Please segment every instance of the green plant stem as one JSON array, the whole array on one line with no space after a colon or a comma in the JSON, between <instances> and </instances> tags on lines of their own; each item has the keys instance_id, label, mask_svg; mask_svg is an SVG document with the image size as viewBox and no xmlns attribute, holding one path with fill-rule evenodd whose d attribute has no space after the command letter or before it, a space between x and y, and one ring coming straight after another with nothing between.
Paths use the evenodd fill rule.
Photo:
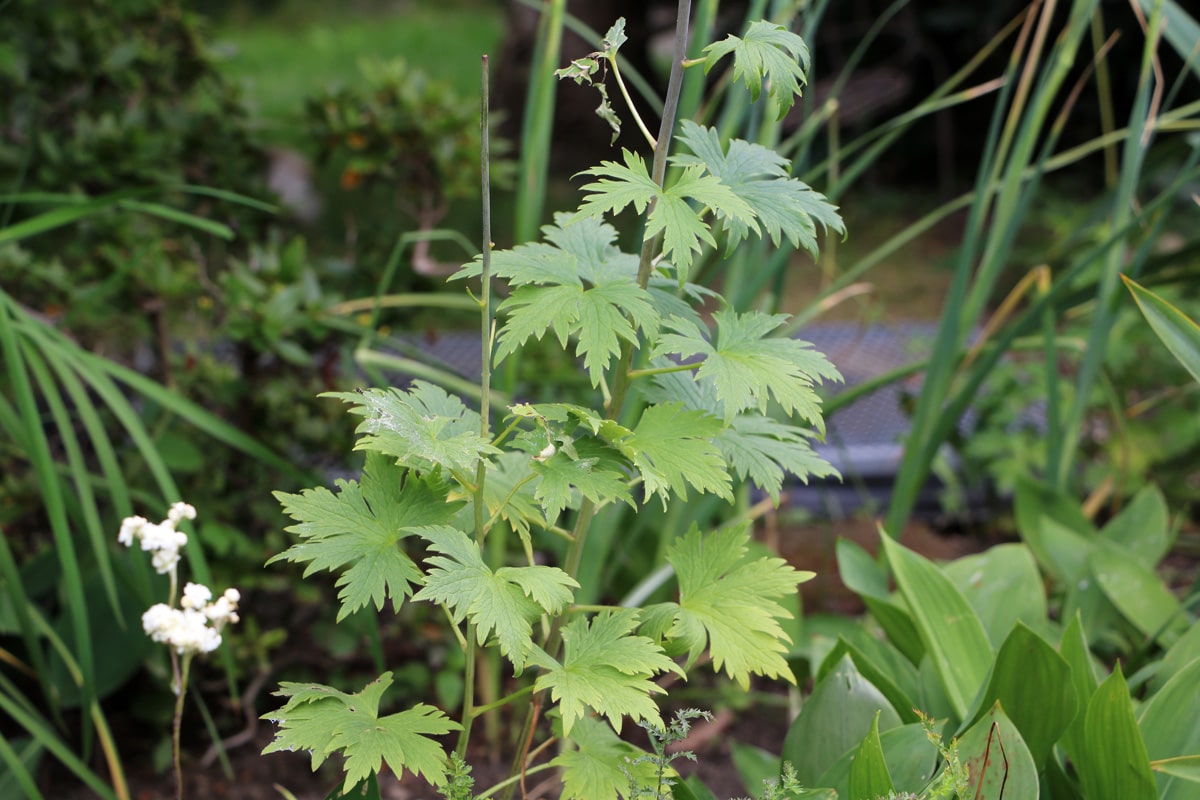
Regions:
<instances>
[{"instance_id":1,"label":"green plant stem","mask_svg":"<svg viewBox=\"0 0 1200 800\"><path fill-rule=\"evenodd\" d=\"M491 292L490 277L492 241L490 195L489 94L489 72L488 55L481 57L481 170L482 238L480 307L482 344L480 424L483 440L490 438L490 395L493 323L491 309ZM476 624L469 621L466 639L462 712L462 727L456 750L460 758L465 756L473 722L477 714L474 708L477 639ZM476 544L481 549L487 534L488 522L485 517L485 483L488 465L482 456L477 465L473 498Z\"/></svg>"},{"instance_id":2,"label":"green plant stem","mask_svg":"<svg viewBox=\"0 0 1200 800\"><path fill-rule=\"evenodd\" d=\"M170 655L176 697L175 701L172 736L172 751L177 800L183 800L184 794L184 782L181 761L181 730L184 702L189 674L192 655L188 654L183 657L181 666L179 655L172 649Z\"/></svg>"},{"instance_id":3,"label":"green plant stem","mask_svg":"<svg viewBox=\"0 0 1200 800\"><path fill-rule=\"evenodd\" d=\"M621 94L638 128L646 139L652 149L657 148L658 143L647 127L633 102L629 92L620 72L618 61L615 56L610 56L608 59Z\"/></svg>"},{"instance_id":4,"label":"green plant stem","mask_svg":"<svg viewBox=\"0 0 1200 800\"><path fill-rule=\"evenodd\" d=\"M668 155L679 101L688 39L688 26L692 0L679 0L672 66L654 156L651 178L660 189L664 182ZM590 525L596 513L596 505L589 500L584 500L579 510L573 531L573 537L564 559L563 570L573 578L578 574ZM617 365L606 416L612 421L619 417L630 386L634 348L632 343L624 342ZM519 741L521 745L510 771L509 786L521 773L525 756L524 747L535 724L537 703L528 708ZM637 285L645 290L652 274L654 254L657 248L657 237L643 241L637 277ZM560 644L564 615L555 619L546 640L545 651L555 658ZM654 203L652 199L646 211L647 218L653 211Z\"/></svg>"},{"instance_id":5,"label":"green plant stem","mask_svg":"<svg viewBox=\"0 0 1200 800\"><path fill-rule=\"evenodd\" d=\"M483 714L506 705L530 694L533 692L533 685L529 684L514 692L488 704L477 706L474 711L475 716L480 716Z\"/></svg>"},{"instance_id":6,"label":"green plant stem","mask_svg":"<svg viewBox=\"0 0 1200 800\"><path fill-rule=\"evenodd\" d=\"M680 364L667 367L661 367L637 369L628 370L630 379L695 370L700 365L696 364Z\"/></svg>"},{"instance_id":7,"label":"green plant stem","mask_svg":"<svg viewBox=\"0 0 1200 800\"><path fill-rule=\"evenodd\" d=\"M522 774L515 774L497 783L485 791L475 796L477 800L483 800L494 795L501 790L505 790L506 795L511 794L511 790L522 778ZM556 768L556 765L549 763L544 763L530 768L524 771L524 775L530 775Z\"/></svg>"}]
</instances>

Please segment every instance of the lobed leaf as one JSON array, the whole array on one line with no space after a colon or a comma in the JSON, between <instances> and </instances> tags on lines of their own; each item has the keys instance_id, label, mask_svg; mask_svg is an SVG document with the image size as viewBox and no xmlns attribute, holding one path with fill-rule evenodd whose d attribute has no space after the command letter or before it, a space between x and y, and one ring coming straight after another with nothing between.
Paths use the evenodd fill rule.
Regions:
<instances>
[{"instance_id":1,"label":"lobed leaf","mask_svg":"<svg viewBox=\"0 0 1200 800\"><path fill-rule=\"evenodd\" d=\"M724 56L732 54L734 58L733 79L745 83L755 101L760 94L763 82L767 82L769 96L776 106L778 119L782 119L801 92L801 84L806 82L805 73L809 65L809 51L803 40L782 26L763 20L751 24L744 37L729 35L725 40L708 45L705 49L706 56L705 67L706 74Z\"/></svg>"},{"instance_id":2,"label":"lobed leaf","mask_svg":"<svg viewBox=\"0 0 1200 800\"><path fill-rule=\"evenodd\" d=\"M798 584L813 577L813 573L797 571L780 558L745 559L749 540L748 523L703 535L696 526L674 542L665 557L675 570L679 585L679 602L661 604L653 612L661 631L666 614L674 618L665 635L687 647L689 666L708 648L716 671L724 671L746 689L753 674L796 682L784 657L791 640L780 624L780 619L790 619L794 615L777 600L795 593Z\"/></svg>"},{"instance_id":3,"label":"lobed leaf","mask_svg":"<svg viewBox=\"0 0 1200 800\"><path fill-rule=\"evenodd\" d=\"M275 738L262 752L310 751L314 772L332 753L341 752L345 758L346 786L353 786L380 770L384 762L399 777L406 769L437 787L446 781L446 758L441 746L430 736L439 736L461 728L440 710L422 703L409 710L380 717L378 712L381 696L392 681L392 673L386 672L357 694L349 694L321 685L284 682L276 695L288 698L283 707L262 717L280 724Z\"/></svg>"},{"instance_id":4,"label":"lobed leaf","mask_svg":"<svg viewBox=\"0 0 1200 800\"><path fill-rule=\"evenodd\" d=\"M524 668L528 651L532 645L532 620L544 613L557 614L573 599L573 589L580 585L559 568L546 566L504 567L494 572L483 562L478 546L466 534L456 529L443 526L421 529L420 533L440 555L426 559L433 567L426 576L425 585L413 598L448 606L456 624L468 618L475 623L478 643L482 646L494 631L501 651L519 672Z\"/></svg>"},{"instance_id":5,"label":"lobed leaf","mask_svg":"<svg viewBox=\"0 0 1200 800\"><path fill-rule=\"evenodd\" d=\"M357 429L360 437L354 449L373 451L394 457L398 463L422 473L431 472L439 468L465 472L473 470L480 459L500 452L480 435L480 415L440 387L423 381L414 381L409 392L398 389L371 389L354 392L326 392L321 397L335 397L353 405L351 413L364 417Z\"/></svg>"},{"instance_id":6,"label":"lobed leaf","mask_svg":"<svg viewBox=\"0 0 1200 800\"><path fill-rule=\"evenodd\" d=\"M606 717L618 733L624 716L629 716L636 721L647 720L661 727L661 716L650 695L666 693L651 679L657 674L670 671L682 675L682 671L651 638L632 634L638 623L638 612L635 608L603 612L592 619L576 618L562 629L563 657L561 664L536 648L530 658L545 670L535 683L535 691L550 690L552 699L559 704L564 734L569 736L575 722L583 718L589 709Z\"/></svg>"},{"instance_id":7,"label":"lobed leaf","mask_svg":"<svg viewBox=\"0 0 1200 800\"><path fill-rule=\"evenodd\" d=\"M285 529L302 539L266 563L282 561L306 564L305 577L319 570L342 571L337 581L341 603L337 621L372 602L380 610L389 596L396 611L422 580L421 571L399 546L401 540L428 526L447 523L461 504L448 502L446 488L408 473L378 453L368 453L361 482L338 480L336 494L323 487L305 490L299 494L273 493L286 514L298 522Z\"/></svg>"},{"instance_id":8,"label":"lobed leaf","mask_svg":"<svg viewBox=\"0 0 1200 800\"><path fill-rule=\"evenodd\" d=\"M808 343L794 339L768 335L786 322L786 315L771 315L758 312L739 313L731 310L715 312L716 332L710 343L705 331L693 321L674 318L668 321L667 327L677 332L661 335L653 355L676 355L684 360L697 356L704 356L695 373L696 381L711 381L724 408L726 421L731 420L741 411L755 407L764 413L771 399L775 400L787 415L799 414L823 433L824 423L820 409L820 399L813 387L818 380L841 381L841 375L834 366Z\"/></svg>"},{"instance_id":9,"label":"lobed leaf","mask_svg":"<svg viewBox=\"0 0 1200 800\"><path fill-rule=\"evenodd\" d=\"M845 234L844 224L836 208L822 195L789 174L790 163L774 150L739 139L730 141L727 150L715 129L684 119L678 139L692 151L692 155L673 155L672 162L683 166L701 165L733 193L754 215L749 224L742 215L730 213L725 205L714 208L729 234L728 247L732 248L761 227L777 247L785 237L794 248L802 247L815 257L818 253L817 222L827 229Z\"/></svg>"}]
</instances>

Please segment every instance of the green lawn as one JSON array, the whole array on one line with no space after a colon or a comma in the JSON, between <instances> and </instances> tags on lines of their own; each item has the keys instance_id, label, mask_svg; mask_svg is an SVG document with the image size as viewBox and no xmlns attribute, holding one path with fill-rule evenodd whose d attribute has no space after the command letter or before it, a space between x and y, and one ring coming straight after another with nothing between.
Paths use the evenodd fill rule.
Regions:
<instances>
[{"instance_id":1,"label":"green lawn","mask_svg":"<svg viewBox=\"0 0 1200 800\"><path fill-rule=\"evenodd\" d=\"M442 2L407 3L369 13L343 10L335 1L322 6L303 2L301 14L284 6L279 14L230 21L216 31L214 42L226 74L243 85L249 106L262 121L268 138L285 144L295 138L289 131L297 124L306 96L319 88L357 81L360 59L400 57L444 81L467 98L478 96L480 55L497 51L503 32L503 5L493 2L450 0Z\"/></svg>"}]
</instances>

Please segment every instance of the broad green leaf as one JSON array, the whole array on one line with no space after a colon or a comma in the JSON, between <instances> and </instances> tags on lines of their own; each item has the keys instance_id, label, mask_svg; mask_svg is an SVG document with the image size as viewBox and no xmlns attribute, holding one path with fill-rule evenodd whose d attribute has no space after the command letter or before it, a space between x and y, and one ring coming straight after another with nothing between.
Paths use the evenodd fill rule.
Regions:
<instances>
[{"instance_id":1,"label":"broad green leaf","mask_svg":"<svg viewBox=\"0 0 1200 800\"><path fill-rule=\"evenodd\" d=\"M1155 800L1157 792L1146 749L1134 715L1134 709L1119 663L1116 669L1097 689L1088 704L1083 735L1083 752L1073 760L1086 797L1090 800Z\"/></svg>"},{"instance_id":2,"label":"broad green leaf","mask_svg":"<svg viewBox=\"0 0 1200 800\"><path fill-rule=\"evenodd\" d=\"M1194 660L1200 658L1200 625L1193 625L1177 641L1173 643L1158 663L1158 668L1149 684L1151 692L1156 692L1161 689L1163 685Z\"/></svg>"},{"instance_id":3,"label":"broad green leaf","mask_svg":"<svg viewBox=\"0 0 1200 800\"><path fill-rule=\"evenodd\" d=\"M1126 286L1131 292L1140 309L1155 332L1175 358L1185 367L1195 380L1200 381L1200 326L1177 308L1159 296L1126 277L1122 276ZM1194 39L1188 46L1194 50L1195 44ZM1192 21L1192 28L1196 29L1196 23ZM1192 53L1187 58L1195 58Z\"/></svg>"},{"instance_id":4,"label":"broad green leaf","mask_svg":"<svg viewBox=\"0 0 1200 800\"><path fill-rule=\"evenodd\" d=\"M885 731L900 725L900 718L882 693L859 673L847 655L815 688L789 729L782 748L782 758L795 767L799 781L805 786L827 786L820 779L846 752L856 748L870 730L878 714L878 730Z\"/></svg>"},{"instance_id":5,"label":"broad green leaf","mask_svg":"<svg viewBox=\"0 0 1200 800\"><path fill-rule=\"evenodd\" d=\"M424 473L439 467L465 472L473 470L480 459L500 452L480 435L480 415L439 387L422 381L414 381L409 391L372 389L355 392L328 392L320 396L338 398L352 405L350 413L365 417L356 430L360 434L355 449L379 452L394 457L399 464Z\"/></svg>"},{"instance_id":6,"label":"broad green leaf","mask_svg":"<svg viewBox=\"0 0 1200 800\"><path fill-rule=\"evenodd\" d=\"M1042 567L1058 580L1067 583L1077 582L1085 577L1084 556L1080 555L1080 544L1087 541L1096 530L1080 510L1078 502L1028 478L1018 478L1014 506L1018 531L1023 541L1028 545ZM1049 540L1046 532L1047 522L1058 523Z\"/></svg>"},{"instance_id":7,"label":"broad green leaf","mask_svg":"<svg viewBox=\"0 0 1200 800\"><path fill-rule=\"evenodd\" d=\"M381 717L378 712L382 695L392 681L392 673L387 672L355 694L348 694L326 686L289 682L282 683L277 695L288 699L283 707L261 717L279 723L275 739L263 750L263 754L284 751L309 751L314 772L328 756L340 751L345 758L346 785L351 786L379 771L384 761L398 777L406 770L438 786L445 782L446 757L440 745L432 738L459 729L459 725L432 706L420 704L409 710Z\"/></svg>"},{"instance_id":8,"label":"broad green leaf","mask_svg":"<svg viewBox=\"0 0 1200 800\"><path fill-rule=\"evenodd\" d=\"M955 712L960 719L964 718L975 696L983 685L993 660L993 651L986 632L972 608L954 585L935 565L881 532L882 545L899 589L907 603L912 619Z\"/></svg>"},{"instance_id":9,"label":"broad green leaf","mask_svg":"<svg viewBox=\"0 0 1200 800\"><path fill-rule=\"evenodd\" d=\"M1102 528L1100 535L1108 541L1120 546L1136 561L1148 570L1153 570L1170 549L1173 539L1166 501L1160 489L1153 484L1141 489L1125 507Z\"/></svg>"},{"instance_id":10,"label":"broad green leaf","mask_svg":"<svg viewBox=\"0 0 1200 800\"><path fill-rule=\"evenodd\" d=\"M888 578L885 572L869 553L857 543L850 540L839 538L835 546L839 568L839 573L845 585L859 595L876 621L887 635L890 642L914 664L920 664L925 652L921 638L907 610L892 600L888 588Z\"/></svg>"},{"instance_id":11,"label":"broad green leaf","mask_svg":"<svg viewBox=\"0 0 1200 800\"><path fill-rule=\"evenodd\" d=\"M785 658L790 640L779 622L793 616L779 601L796 593L797 584L813 577L813 573L799 572L778 557L747 560L748 523L703 535L696 526L672 544L665 558L674 567L679 585L679 602L661 605L674 612L674 621L666 635L687 647L689 666L708 648L715 670L725 672L746 689L753 674L795 682Z\"/></svg>"},{"instance_id":12,"label":"broad green leaf","mask_svg":"<svg viewBox=\"0 0 1200 800\"><path fill-rule=\"evenodd\" d=\"M647 406L632 431L614 424L608 425L599 433L629 460L641 476L648 496L657 493L665 504L674 495L686 500L689 487L703 493L712 493L725 499L732 499L731 482L723 457L711 440L723 430L720 421L705 413L687 410L680 403Z\"/></svg>"},{"instance_id":13,"label":"broad green leaf","mask_svg":"<svg viewBox=\"0 0 1200 800\"><path fill-rule=\"evenodd\" d=\"M1091 659L1088 643L1080 616L1077 614L1072 616L1062 635L1060 643L1060 653L1071 668L1070 679L1071 687L1076 699L1077 714L1060 739L1068 756L1077 761L1085 751L1086 717L1086 710L1099 684Z\"/></svg>"},{"instance_id":14,"label":"broad green leaf","mask_svg":"<svg viewBox=\"0 0 1200 800\"><path fill-rule=\"evenodd\" d=\"M879 739L888 771L896 792L907 792L918 795L934 776L938 762L938 751L928 738L922 724L916 723L891 728L881 733ZM836 797L843 798L849 794L850 773L858 757L858 748L851 748L818 779L819 785L831 787L837 792Z\"/></svg>"},{"instance_id":15,"label":"broad green leaf","mask_svg":"<svg viewBox=\"0 0 1200 800\"><path fill-rule=\"evenodd\" d=\"M460 504L448 502L445 488L408 473L378 453L368 453L361 483L337 479L338 494L321 487L296 494L274 492L284 511L298 523L285 529L302 540L266 562L287 561L306 564L305 577L319 570L342 571L337 581L341 603L338 620L371 603L381 610L387 597L391 597L395 611L423 579L419 569L400 547L400 541L423 528L447 523Z\"/></svg>"},{"instance_id":16,"label":"broad green leaf","mask_svg":"<svg viewBox=\"0 0 1200 800\"><path fill-rule=\"evenodd\" d=\"M879 734L877 713L870 730L859 746L850 768L848 796L850 800L874 800L879 797L884 797L894 792L895 788L883 752Z\"/></svg>"},{"instance_id":17,"label":"broad green leaf","mask_svg":"<svg viewBox=\"0 0 1200 800\"><path fill-rule=\"evenodd\" d=\"M758 99L764 80L778 119L782 118L791 107L800 91L809 62L809 52L803 40L783 27L763 20L752 22L744 37L729 35L726 39L707 46L705 68L706 74L722 58L730 53L734 55L733 80L744 82L754 99Z\"/></svg>"},{"instance_id":18,"label":"broad green leaf","mask_svg":"<svg viewBox=\"0 0 1200 800\"><path fill-rule=\"evenodd\" d=\"M989 548L985 552L960 558L943 566L942 570L951 579L979 616L993 646L1000 647L1016 623L1021 622L1035 629L1044 629L1048 615L1044 585L1035 560L1027 547L1022 544L1005 544Z\"/></svg>"},{"instance_id":19,"label":"broad green leaf","mask_svg":"<svg viewBox=\"0 0 1200 800\"><path fill-rule=\"evenodd\" d=\"M1095 579L1105 595L1140 632L1148 637L1159 637L1160 643L1169 644L1190 623L1179 602L1153 571L1147 570L1120 548L1108 545L1094 548L1090 556L1089 563Z\"/></svg>"},{"instance_id":20,"label":"broad green leaf","mask_svg":"<svg viewBox=\"0 0 1200 800\"><path fill-rule=\"evenodd\" d=\"M750 207L758 224L777 247L785 237L795 249L802 247L815 256L818 251L816 223L820 222L825 228L844 233L844 225L834 206L804 183L789 176L790 162L771 149L739 139L732 140L725 149L715 129L701 126L690 120L683 120L678 138L695 154L672 156L672 162L683 166L702 165ZM737 216L717 210L729 234L729 247L735 246L756 229Z\"/></svg>"},{"instance_id":21,"label":"broad green leaf","mask_svg":"<svg viewBox=\"0 0 1200 800\"><path fill-rule=\"evenodd\" d=\"M771 315L758 312L739 313L730 310L714 312L716 331L710 343L706 332L693 321L673 318L665 325L677 332L661 335L653 355L674 354L685 360L694 356L704 356L694 375L697 381L711 381L724 408L726 421L731 420L741 411L753 408L765 413L771 399L777 402L788 416L798 414L823 433L824 427L819 398L813 387L821 380L841 381L840 373L826 358L807 343L796 339L770 335L787 321L787 315Z\"/></svg>"},{"instance_id":22,"label":"broad green leaf","mask_svg":"<svg viewBox=\"0 0 1200 800\"><path fill-rule=\"evenodd\" d=\"M782 765L780 757L762 748L732 740L729 744L731 759L746 791L751 795L759 795L767 783L777 783L781 774Z\"/></svg>"},{"instance_id":23,"label":"broad green leaf","mask_svg":"<svg viewBox=\"0 0 1200 800\"><path fill-rule=\"evenodd\" d=\"M545 670L535 683L535 691L550 690L552 699L559 704L565 735L570 736L574 723L586 715L588 709L606 717L615 730L620 731L623 717L628 716L635 720L646 720L661 726L660 712L650 696L666 692L651 680L657 673L668 672L683 673L655 642L646 637L631 634L638 624L636 608L602 612L590 620L580 617L565 626L562 633L563 659L561 664L535 647L529 658Z\"/></svg>"},{"instance_id":24,"label":"broad green leaf","mask_svg":"<svg viewBox=\"0 0 1200 800\"><path fill-rule=\"evenodd\" d=\"M1020 733L997 702L971 728L958 739L958 750L961 761L967 768L972 800L1003 800L1007 798L1020 798L1024 800L1037 800L1040 794L1038 770Z\"/></svg>"},{"instance_id":25,"label":"broad green leaf","mask_svg":"<svg viewBox=\"0 0 1200 800\"><path fill-rule=\"evenodd\" d=\"M425 579L425 586L412 598L449 606L456 624L468 618L475 624L478 644L483 645L494 631L501 650L519 672L523 669L532 640L531 620L544 613L557 615L573 600L573 589L580 585L562 570L548 566L502 567L494 572L483 562L478 546L462 532L453 528L441 526L420 529L418 533L432 544L432 549L444 555L429 557L426 562L432 565Z\"/></svg>"},{"instance_id":26,"label":"broad green leaf","mask_svg":"<svg viewBox=\"0 0 1200 800\"><path fill-rule=\"evenodd\" d=\"M641 782L648 783L654 779L654 771L650 763L630 764L645 753L618 737L609 726L590 716L584 716L574 723L569 740L576 747L564 750L550 762L562 770L563 800L615 800L618 796L629 797L630 780L623 768L630 770Z\"/></svg>"},{"instance_id":27,"label":"broad green leaf","mask_svg":"<svg viewBox=\"0 0 1200 800\"><path fill-rule=\"evenodd\" d=\"M852 642L847 640L845 635L839 636L837 643L823 660L815 677L818 682L848 654L861 674L879 689L889 701L903 722L908 724L917 722L919 718L915 710L919 686L916 668L893 646L864 633Z\"/></svg>"},{"instance_id":28,"label":"broad green leaf","mask_svg":"<svg viewBox=\"0 0 1200 800\"><path fill-rule=\"evenodd\" d=\"M1138 723L1148 757L1156 761L1191 755L1200 754L1200 659L1196 659L1170 679L1140 710ZM1176 774L1160 772L1156 776L1159 800L1185 800L1196 797L1198 788ZM1200 770L1196 770L1196 779L1200 779Z\"/></svg>"},{"instance_id":29,"label":"broad green leaf","mask_svg":"<svg viewBox=\"0 0 1200 800\"><path fill-rule=\"evenodd\" d=\"M994 704L999 704L1021 735L1038 770L1043 767L1054 745L1082 709L1071 681L1071 666L1051 646L1022 622L1018 622L1000 648L990 674L987 686L976 703L978 711L971 719L971 725L983 718Z\"/></svg>"}]
</instances>

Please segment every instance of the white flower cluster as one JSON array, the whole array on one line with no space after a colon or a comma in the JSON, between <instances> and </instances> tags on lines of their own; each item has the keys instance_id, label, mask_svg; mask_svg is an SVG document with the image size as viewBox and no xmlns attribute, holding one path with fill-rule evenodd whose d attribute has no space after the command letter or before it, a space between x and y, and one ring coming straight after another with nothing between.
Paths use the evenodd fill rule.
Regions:
<instances>
[{"instance_id":1,"label":"white flower cluster","mask_svg":"<svg viewBox=\"0 0 1200 800\"><path fill-rule=\"evenodd\" d=\"M239 620L237 609L241 594L235 589L227 589L222 596L212 602L212 592L202 584L188 583L184 589L179 610L161 603L152 606L142 617L143 627L152 640L173 647L179 655L213 652L222 642L220 631L227 623L235 623Z\"/></svg>"},{"instance_id":2,"label":"white flower cluster","mask_svg":"<svg viewBox=\"0 0 1200 800\"><path fill-rule=\"evenodd\" d=\"M161 523L155 524L140 516L128 517L123 521L118 538L120 543L130 547L135 540L140 540L142 549L152 553L152 564L159 575L173 572L179 560L180 550L186 545L187 535L175 529L181 519L196 519L196 510L191 505L181 502L175 502L168 511L168 518Z\"/></svg>"}]
</instances>

